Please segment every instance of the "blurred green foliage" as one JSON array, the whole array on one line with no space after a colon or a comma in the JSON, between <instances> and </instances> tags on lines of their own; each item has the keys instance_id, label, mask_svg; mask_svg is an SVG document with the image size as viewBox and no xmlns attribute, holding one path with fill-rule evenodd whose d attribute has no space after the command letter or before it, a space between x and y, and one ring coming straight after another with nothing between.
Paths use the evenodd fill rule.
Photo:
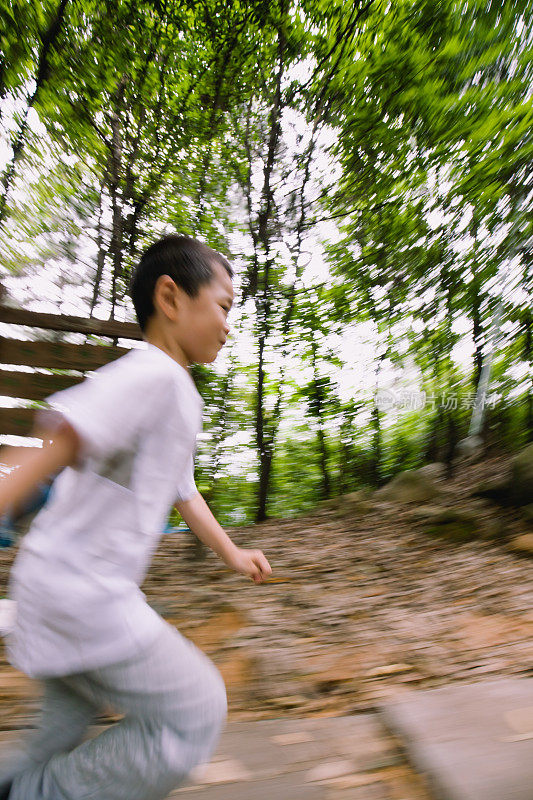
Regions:
<instances>
[{"instance_id":1,"label":"blurred green foliage","mask_svg":"<svg viewBox=\"0 0 533 800\"><path fill-rule=\"evenodd\" d=\"M60 304L68 283L76 294L80 314L132 317L127 291L129 272L143 247L167 229L197 236L232 256L237 269L238 304L232 350L222 367L195 367L195 378L205 399L206 423L198 454L197 482L223 521L237 523L307 510L328 495L381 484L398 471L437 459L452 465L458 442L467 435L483 366L495 351L483 429L487 447L513 449L533 439L532 76L533 2L502 3L491 0L304 1L130 0L0 0L0 121L4 158L0 183L0 267L11 289L13 276L55 276ZM38 290L25 303L41 299Z\"/></svg>"}]
</instances>

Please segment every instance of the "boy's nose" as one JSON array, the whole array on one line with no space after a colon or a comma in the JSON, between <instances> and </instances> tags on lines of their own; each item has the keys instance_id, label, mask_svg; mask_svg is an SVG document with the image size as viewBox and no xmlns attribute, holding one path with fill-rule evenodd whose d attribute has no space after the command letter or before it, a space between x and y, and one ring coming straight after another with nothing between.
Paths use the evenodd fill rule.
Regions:
<instances>
[{"instance_id":1,"label":"boy's nose","mask_svg":"<svg viewBox=\"0 0 533 800\"><path fill-rule=\"evenodd\" d=\"M224 331L226 336L229 334L230 328L228 323L226 322L225 321L224 327Z\"/></svg>"}]
</instances>

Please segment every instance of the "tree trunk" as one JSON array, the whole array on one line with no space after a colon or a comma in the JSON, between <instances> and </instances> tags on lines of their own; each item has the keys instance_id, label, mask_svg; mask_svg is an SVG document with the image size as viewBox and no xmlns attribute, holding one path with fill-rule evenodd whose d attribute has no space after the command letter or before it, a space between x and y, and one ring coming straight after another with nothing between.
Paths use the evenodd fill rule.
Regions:
<instances>
[{"instance_id":1,"label":"tree trunk","mask_svg":"<svg viewBox=\"0 0 533 800\"><path fill-rule=\"evenodd\" d=\"M446 415L446 441L444 449L444 462L446 465L446 474L448 479L452 479L454 472L454 461L456 448L459 440L458 435L458 427L452 411L448 411Z\"/></svg>"},{"instance_id":2,"label":"tree trunk","mask_svg":"<svg viewBox=\"0 0 533 800\"><path fill-rule=\"evenodd\" d=\"M215 87L211 104L211 108L207 126L209 133L208 143L203 157L202 162L196 197L196 206L197 210L194 221L193 230L195 234L200 232L202 227L205 211L205 192L207 184L207 178L213 155L212 144L212 140L215 135L219 120L222 88L224 83L226 68L228 64L228 54L223 52L215 67L216 71Z\"/></svg>"},{"instance_id":3,"label":"tree trunk","mask_svg":"<svg viewBox=\"0 0 533 800\"><path fill-rule=\"evenodd\" d=\"M474 275L470 290L472 314L474 347L475 347L473 357L473 384L474 392L476 392L479 384L483 362L483 343L482 341L483 329L481 317L481 301L479 279Z\"/></svg>"},{"instance_id":4,"label":"tree trunk","mask_svg":"<svg viewBox=\"0 0 533 800\"><path fill-rule=\"evenodd\" d=\"M110 158L110 183L109 187L112 207L112 226L111 241L109 251L112 258L112 283L110 319L113 319L117 300L117 282L122 276L123 236L123 217L120 187L122 172L122 151L121 114L124 92L128 76L123 75L117 88L114 106L111 117L112 140Z\"/></svg>"},{"instance_id":5,"label":"tree trunk","mask_svg":"<svg viewBox=\"0 0 533 800\"><path fill-rule=\"evenodd\" d=\"M382 438L379 408L375 400L372 412L372 426L374 431L372 441L372 457L370 463L370 479L371 485L376 487L380 486L382 479L382 472L381 468L382 460Z\"/></svg>"},{"instance_id":6,"label":"tree trunk","mask_svg":"<svg viewBox=\"0 0 533 800\"><path fill-rule=\"evenodd\" d=\"M265 428L264 389L265 376L264 363L264 352L269 332L270 304L269 298L270 286L271 249L270 245L271 231L270 227L274 210L274 197L271 182L281 134L281 126L282 98L281 89L285 65L285 34L281 25L278 31L278 42L279 62L273 101L269 119L270 127L267 155L264 167L264 178L262 192L262 204L258 219L257 241L263 253L264 259L261 294L256 303L259 327L259 342L256 415L256 437L259 461L259 474L257 522L267 519L267 500L275 441L276 419L267 432Z\"/></svg>"},{"instance_id":7,"label":"tree trunk","mask_svg":"<svg viewBox=\"0 0 533 800\"><path fill-rule=\"evenodd\" d=\"M331 483L328 470L327 461L327 453L324 430L321 425L319 425L318 432L318 438L321 470L322 474L322 497L325 499L329 498L331 494Z\"/></svg>"},{"instance_id":8,"label":"tree trunk","mask_svg":"<svg viewBox=\"0 0 533 800\"><path fill-rule=\"evenodd\" d=\"M270 480L270 469L272 461L272 456L270 452L270 444L267 440L265 428L264 391L264 381L265 377L264 366L264 353L267 331L267 322L264 320L259 339L259 349L256 406L256 441L258 450L259 466L258 507L256 517L257 522L263 521L268 517L266 512L268 491Z\"/></svg>"},{"instance_id":9,"label":"tree trunk","mask_svg":"<svg viewBox=\"0 0 533 800\"><path fill-rule=\"evenodd\" d=\"M340 428L340 444L338 452L339 493L343 494L354 490L354 472L353 467L355 460L355 450L353 438L353 433L355 426L355 406L350 407L346 407L342 412Z\"/></svg>"},{"instance_id":10,"label":"tree trunk","mask_svg":"<svg viewBox=\"0 0 533 800\"><path fill-rule=\"evenodd\" d=\"M100 288L105 260L106 253L103 240L103 225L102 218L103 214L105 175L100 190L100 203L97 227L97 257L96 270L94 279L93 292L91 300L89 317L92 317L97 303L100 292Z\"/></svg>"},{"instance_id":11,"label":"tree trunk","mask_svg":"<svg viewBox=\"0 0 533 800\"><path fill-rule=\"evenodd\" d=\"M529 306L525 312L524 317L525 335L524 356L529 365L529 382L526 392L526 434L528 443L533 441L533 315Z\"/></svg>"},{"instance_id":12,"label":"tree trunk","mask_svg":"<svg viewBox=\"0 0 533 800\"><path fill-rule=\"evenodd\" d=\"M258 510L256 516L256 522L261 522L267 520L267 502L269 490L271 473L271 469L273 453L268 449L260 453L259 470Z\"/></svg>"},{"instance_id":13,"label":"tree trunk","mask_svg":"<svg viewBox=\"0 0 533 800\"><path fill-rule=\"evenodd\" d=\"M504 309L504 300L508 271L508 268L502 281L501 293L494 312L488 339L488 345L482 368L476 393L476 398L468 433L468 437L474 438L482 434L485 415L486 399L489 390L492 364L497 344L497 338L500 332L500 324Z\"/></svg>"},{"instance_id":14,"label":"tree trunk","mask_svg":"<svg viewBox=\"0 0 533 800\"><path fill-rule=\"evenodd\" d=\"M322 474L322 495L324 499L330 498L331 490L331 483L327 466L328 459L324 426L324 410L325 400L323 387L320 383L317 364L317 346L315 340L312 338L312 362L314 377L314 413L317 420L318 428L317 434L318 438L320 467ZM313 337L313 330L311 334Z\"/></svg>"}]
</instances>

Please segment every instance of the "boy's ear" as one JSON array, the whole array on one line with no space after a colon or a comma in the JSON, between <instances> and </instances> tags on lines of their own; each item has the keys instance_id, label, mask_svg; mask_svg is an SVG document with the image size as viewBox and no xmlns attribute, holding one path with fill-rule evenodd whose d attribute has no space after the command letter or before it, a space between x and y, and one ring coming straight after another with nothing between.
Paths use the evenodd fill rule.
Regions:
<instances>
[{"instance_id":1,"label":"boy's ear","mask_svg":"<svg viewBox=\"0 0 533 800\"><path fill-rule=\"evenodd\" d=\"M156 309L159 309L164 316L174 321L177 317L180 300L180 289L169 275L161 275L157 281L154 290L153 302Z\"/></svg>"}]
</instances>

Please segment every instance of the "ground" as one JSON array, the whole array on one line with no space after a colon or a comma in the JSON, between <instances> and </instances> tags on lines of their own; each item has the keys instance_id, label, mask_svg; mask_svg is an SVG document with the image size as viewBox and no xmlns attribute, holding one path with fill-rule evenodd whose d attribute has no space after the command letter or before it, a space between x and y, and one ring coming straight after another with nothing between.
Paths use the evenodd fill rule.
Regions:
<instances>
[{"instance_id":1,"label":"ground","mask_svg":"<svg viewBox=\"0 0 533 800\"><path fill-rule=\"evenodd\" d=\"M211 656L223 674L228 688L230 720L334 716L373 710L379 703L413 688L531 674L533 629L531 561L507 551L506 538L527 531L517 511L487 504L474 506L490 528L499 530L498 539L459 544L428 538L409 508L380 503L370 512L356 518L323 510L292 520L271 520L263 524L228 531L238 544L263 548L274 570L271 580L260 586L230 571L210 553L204 563L191 562L189 534L176 534L163 538L144 586L148 600L160 613ZM0 653L0 729L7 731L31 725L37 705L36 687L7 663L3 649ZM501 471L506 464L497 459L461 469L458 476L442 486L448 502L468 508L471 488L477 481ZM0 552L0 595L4 596L8 573L14 554L13 549Z\"/></svg>"}]
</instances>

